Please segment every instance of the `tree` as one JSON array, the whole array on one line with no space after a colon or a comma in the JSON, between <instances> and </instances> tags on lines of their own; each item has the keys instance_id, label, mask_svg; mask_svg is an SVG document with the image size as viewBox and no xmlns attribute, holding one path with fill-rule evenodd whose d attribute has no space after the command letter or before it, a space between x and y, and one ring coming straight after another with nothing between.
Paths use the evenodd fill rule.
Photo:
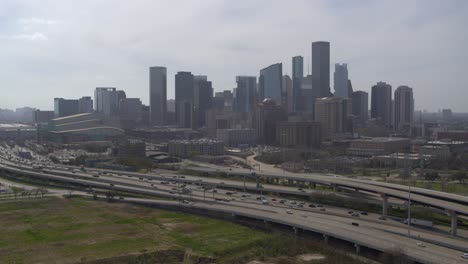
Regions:
<instances>
[{"instance_id":1,"label":"tree","mask_svg":"<svg viewBox=\"0 0 468 264\"><path fill-rule=\"evenodd\" d=\"M458 182L462 183L466 180L468 179L468 176L465 170L460 170L458 171L452 175L452 179L455 180L460 181Z\"/></svg>"},{"instance_id":2,"label":"tree","mask_svg":"<svg viewBox=\"0 0 468 264\"><path fill-rule=\"evenodd\" d=\"M425 180L432 181L432 182L438 179L439 177L439 173L436 171L429 171L431 172L426 172L424 176Z\"/></svg>"}]
</instances>

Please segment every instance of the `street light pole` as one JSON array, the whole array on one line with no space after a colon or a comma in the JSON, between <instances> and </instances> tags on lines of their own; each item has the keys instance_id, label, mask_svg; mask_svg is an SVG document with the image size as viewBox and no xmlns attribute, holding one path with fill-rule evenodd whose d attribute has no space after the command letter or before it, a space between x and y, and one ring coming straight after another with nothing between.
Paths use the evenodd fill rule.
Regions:
<instances>
[{"instance_id":1,"label":"street light pole","mask_svg":"<svg viewBox=\"0 0 468 264\"><path fill-rule=\"evenodd\" d=\"M411 211L410 213L411 207L411 187L409 182L408 187L408 221L407 219L408 223L407 222L408 226L408 237L410 237L411 218Z\"/></svg>"}]
</instances>

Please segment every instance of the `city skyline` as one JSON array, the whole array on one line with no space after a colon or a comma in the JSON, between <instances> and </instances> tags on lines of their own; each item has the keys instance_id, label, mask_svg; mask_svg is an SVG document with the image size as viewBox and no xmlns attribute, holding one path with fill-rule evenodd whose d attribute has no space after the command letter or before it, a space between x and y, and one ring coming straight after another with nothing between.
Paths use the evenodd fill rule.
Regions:
<instances>
[{"instance_id":1,"label":"city skyline","mask_svg":"<svg viewBox=\"0 0 468 264\"><path fill-rule=\"evenodd\" d=\"M243 2L234 6L227 2L205 2L195 5L190 2L183 2L191 11L176 10L179 3L136 3L131 5L121 2L112 9L102 22L98 20L80 24L85 15L81 10L75 14L67 2L50 1L39 4L8 1L0 3L0 21L5 26L0 29L1 48L4 52L0 63L3 85L0 108L34 107L46 110L53 109L53 97L74 98L92 95L95 87L115 87L128 93L129 97L141 98L144 104L149 105L147 68L156 65L168 67L167 98L174 98L174 74L179 71L191 71L194 75L203 74L209 76L215 92L236 88L235 76L242 75L257 76L260 69L277 62L283 63L283 74L292 75L291 58L298 55L304 56L304 75L312 71L310 45L313 41L330 41L330 74L335 63L347 63L349 72L355 90L370 91L373 84L383 80L395 87L406 85L414 88L416 100L415 109L434 111L450 107L456 112L467 112L468 108L463 99L468 93L463 87L466 82L463 47L468 41L467 33L459 27L467 20L463 16L468 6L464 1L415 1L406 5L405 12L397 12L396 16L379 23L370 23L379 16L379 10L394 10L401 5L392 1L375 3L364 1L349 3L343 1L317 2L309 3L297 1L296 5L285 5L275 1L263 11L255 9L259 3ZM203 27L210 31L206 39L197 38L189 47L183 40L187 25L191 27ZM152 21L132 15L145 11L143 7L160 8L168 12L161 18ZM288 12L297 11L297 16L293 18L279 18L272 23L268 22L268 16L281 11ZM85 2L78 4L93 15L104 3ZM124 12L127 25L119 36L117 17ZM439 97L440 89L458 95L453 97ZM25 98L19 96L20 89L32 95ZM318 19L323 19L326 28L317 26ZM152 34L166 37L162 44ZM208 13L213 14L212 18L199 19ZM305 10L320 16L313 19ZM333 91L333 79L330 75L330 86ZM248 15L247 10L256 10ZM254 27L247 26L251 21ZM267 30L259 31L260 26ZM49 7L54 4L53 12ZM278 29L284 33L277 34Z\"/></svg>"}]
</instances>

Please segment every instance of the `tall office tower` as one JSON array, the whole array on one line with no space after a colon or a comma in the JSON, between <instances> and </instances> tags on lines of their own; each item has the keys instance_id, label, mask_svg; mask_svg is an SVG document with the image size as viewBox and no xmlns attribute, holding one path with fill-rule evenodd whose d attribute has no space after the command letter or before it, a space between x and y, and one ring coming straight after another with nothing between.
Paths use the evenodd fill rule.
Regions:
<instances>
[{"instance_id":1,"label":"tall office tower","mask_svg":"<svg viewBox=\"0 0 468 264\"><path fill-rule=\"evenodd\" d=\"M332 139L336 138L336 135L347 131L347 112L346 101L339 97L325 97L316 99L314 117L315 121L320 122L322 129L322 137L325 139Z\"/></svg>"},{"instance_id":2,"label":"tall office tower","mask_svg":"<svg viewBox=\"0 0 468 264\"><path fill-rule=\"evenodd\" d=\"M301 111L301 105L300 107L301 97L301 84L304 76L303 69L303 57L301 56L296 56L292 58L292 70L293 92L293 111L297 112Z\"/></svg>"},{"instance_id":3,"label":"tall office tower","mask_svg":"<svg viewBox=\"0 0 468 264\"><path fill-rule=\"evenodd\" d=\"M359 121L363 123L367 121L368 119L368 93L364 91L356 91L351 94L352 103L352 114L357 117Z\"/></svg>"},{"instance_id":4,"label":"tall office tower","mask_svg":"<svg viewBox=\"0 0 468 264\"><path fill-rule=\"evenodd\" d=\"M194 75L190 72L178 72L175 76L175 90L176 110L176 122L179 127L188 128L192 128L192 120L194 97Z\"/></svg>"},{"instance_id":5,"label":"tall office tower","mask_svg":"<svg viewBox=\"0 0 468 264\"><path fill-rule=\"evenodd\" d=\"M394 99L394 122L394 126L395 130L409 130L409 129L413 122L414 110L414 104L413 89L407 86L400 86L395 90Z\"/></svg>"},{"instance_id":6,"label":"tall office tower","mask_svg":"<svg viewBox=\"0 0 468 264\"><path fill-rule=\"evenodd\" d=\"M119 95L121 98L122 94L121 92L116 90L116 88L108 87L97 87L95 91L94 104L95 102L95 111L99 113L102 113L108 116L114 115L118 115L118 111Z\"/></svg>"},{"instance_id":7,"label":"tall office tower","mask_svg":"<svg viewBox=\"0 0 468 264\"><path fill-rule=\"evenodd\" d=\"M293 106L294 95L293 94L293 82L290 76L285 74L282 78L282 89L283 87L282 96L282 104L285 108L288 113L290 113L294 111Z\"/></svg>"},{"instance_id":8,"label":"tall office tower","mask_svg":"<svg viewBox=\"0 0 468 264\"><path fill-rule=\"evenodd\" d=\"M256 104L257 77L253 76L236 76L236 80L237 86L234 90L234 94L233 109L235 112L244 113L248 113L254 111Z\"/></svg>"},{"instance_id":9,"label":"tall office tower","mask_svg":"<svg viewBox=\"0 0 468 264\"><path fill-rule=\"evenodd\" d=\"M54 98L54 113L55 117L62 117L79 114L79 101L75 99Z\"/></svg>"},{"instance_id":10,"label":"tall office tower","mask_svg":"<svg viewBox=\"0 0 468 264\"><path fill-rule=\"evenodd\" d=\"M317 80L317 84L319 93L318 96L321 97L326 97L331 96L330 89L330 43L324 41L312 42L312 74L313 78Z\"/></svg>"},{"instance_id":11,"label":"tall office tower","mask_svg":"<svg viewBox=\"0 0 468 264\"><path fill-rule=\"evenodd\" d=\"M372 86L371 93L371 118L375 118L382 124L390 128L392 124L392 89L391 85L384 82L378 82L376 85Z\"/></svg>"},{"instance_id":12,"label":"tall office tower","mask_svg":"<svg viewBox=\"0 0 468 264\"><path fill-rule=\"evenodd\" d=\"M257 129L257 137L260 144L273 144L276 139L276 126L279 121L283 121L287 120L287 115L283 107L277 104L274 100L270 98L266 98L260 103L256 106L255 117L255 121L253 124L254 128Z\"/></svg>"},{"instance_id":13,"label":"tall office tower","mask_svg":"<svg viewBox=\"0 0 468 264\"><path fill-rule=\"evenodd\" d=\"M143 106L141 100L138 98L124 98L119 101L119 113L121 120L126 122L130 121L136 124L140 122L142 117Z\"/></svg>"},{"instance_id":14,"label":"tall office tower","mask_svg":"<svg viewBox=\"0 0 468 264\"><path fill-rule=\"evenodd\" d=\"M149 68L149 86L150 94L149 98L150 102L150 121L149 123L153 126L161 126L166 124L167 106L167 71L166 67L161 67L155 66Z\"/></svg>"},{"instance_id":15,"label":"tall office tower","mask_svg":"<svg viewBox=\"0 0 468 264\"><path fill-rule=\"evenodd\" d=\"M351 95L354 91L352 85L352 83L350 79L348 79L348 95L351 96Z\"/></svg>"},{"instance_id":16,"label":"tall office tower","mask_svg":"<svg viewBox=\"0 0 468 264\"><path fill-rule=\"evenodd\" d=\"M260 71L258 90L259 88L259 99L260 101L267 98L271 98L272 99L279 104L283 101L281 100L282 84L282 63L276 63L265 68Z\"/></svg>"},{"instance_id":17,"label":"tall office tower","mask_svg":"<svg viewBox=\"0 0 468 264\"><path fill-rule=\"evenodd\" d=\"M93 100L88 96L84 97L83 97L78 100L78 109L79 113L92 113L93 111Z\"/></svg>"},{"instance_id":18,"label":"tall office tower","mask_svg":"<svg viewBox=\"0 0 468 264\"><path fill-rule=\"evenodd\" d=\"M349 84L347 64L337 64L339 63L335 64L334 81L334 91L335 91L334 95L338 97L347 98L348 98L352 95L349 94Z\"/></svg>"},{"instance_id":19,"label":"tall office tower","mask_svg":"<svg viewBox=\"0 0 468 264\"><path fill-rule=\"evenodd\" d=\"M197 114L196 117L196 127L202 127L206 126L206 112L211 108L213 101L213 93L212 82L207 80L207 76L194 76L194 109Z\"/></svg>"}]
</instances>

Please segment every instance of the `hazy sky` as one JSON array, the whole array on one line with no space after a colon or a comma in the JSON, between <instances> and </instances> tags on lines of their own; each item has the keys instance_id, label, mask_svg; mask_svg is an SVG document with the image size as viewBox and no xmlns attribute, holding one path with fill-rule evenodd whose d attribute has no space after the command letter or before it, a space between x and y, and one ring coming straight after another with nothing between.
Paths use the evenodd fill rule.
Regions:
<instances>
[{"instance_id":1,"label":"hazy sky","mask_svg":"<svg viewBox=\"0 0 468 264\"><path fill-rule=\"evenodd\" d=\"M148 0L0 0L0 108L14 108L22 106L33 106L44 110L53 109L53 97L75 98L92 95L96 86L110 86L125 90L128 97L140 97L144 103L148 103L148 66L166 66L168 70L168 98L174 97L174 74L178 71L191 71L195 74L208 75L216 91L234 88L236 75L258 75L260 69L276 62L283 62L283 73L291 74L291 56L304 55L306 74L310 59L311 41L326 40L331 42L331 63L348 63L349 74L355 90L369 91L373 84L381 80L390 83L394 89L401 84L414 88L416 109L433 110L450 107L455 111L468 111L468 0L338 0L334 1L292 0L168 0L164 1Z\"/></svg>"}]
</instances>

